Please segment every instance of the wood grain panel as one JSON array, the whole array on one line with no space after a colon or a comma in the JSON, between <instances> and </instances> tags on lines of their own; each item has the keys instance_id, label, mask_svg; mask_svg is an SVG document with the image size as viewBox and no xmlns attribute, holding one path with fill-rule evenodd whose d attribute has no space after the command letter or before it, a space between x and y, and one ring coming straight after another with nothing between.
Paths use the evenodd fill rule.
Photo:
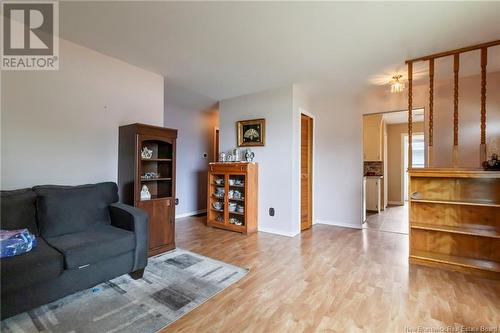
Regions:
<instances>
[{"instance_id":1,"label":"wood grain panel","mask_svg":"<svg viewBox=\"0 0 500 333\"><path fill-rule=\"evenodd\" d=\"M429 230L414 229L412 232L412 251L426 251L430 252L468 258L493 261L500 264L500 239L492 238L488 238L477 236Z\"/></svg>"},{"instance_id":2,"label":"wood grain panel","mask_svg":"<svg viewBox=\"0 0 500 333\"><path fill-rule=\"evenodd\" d=\"M500 228L500 208L495 207L471 206L444 204L439 205L428 203L420 203L416 204L413 204L410 209L410 222L421 223L425 223L434 225L455 226L471 225L484 226L488 226Z\"/></svg>"},{"instance_id":3,"label":"wood grain panel","mask_svg":"<svg viewBox=\"0 0 500 333\"><path fill-rule=\"evenodd\" d=\"M438 180L434 178L414 178L412 182L412 196L415 195L417 199L444 200L479 201L489 201L494 204L500 204L500 179L484 178L486 179L460 178L446 178ZM414 192L418 192L416 195Z\"/></svg>"}]
</instances>

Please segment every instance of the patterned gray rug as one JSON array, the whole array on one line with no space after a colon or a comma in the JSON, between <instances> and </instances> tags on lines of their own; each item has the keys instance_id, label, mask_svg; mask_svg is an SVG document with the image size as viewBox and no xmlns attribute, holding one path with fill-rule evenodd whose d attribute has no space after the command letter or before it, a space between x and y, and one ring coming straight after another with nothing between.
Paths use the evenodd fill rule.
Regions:
<instances>
[{"instance_id":1,"label":"patterned gray rug","mask_svg":"<svg viewBox=\"0 0 500 333\"><path fill-rule=\"evenodd\" d=\"M150 258L143 279L133 280L127 274L87 290L82 291L31 311L4 320L1 324L1 332L69 332L73 333L88 332L96 333L103 332L131 332L152 333L167 326L245 276L249 270L218 261L181 249L176 250Z\"/></svg>"}]
</instances>

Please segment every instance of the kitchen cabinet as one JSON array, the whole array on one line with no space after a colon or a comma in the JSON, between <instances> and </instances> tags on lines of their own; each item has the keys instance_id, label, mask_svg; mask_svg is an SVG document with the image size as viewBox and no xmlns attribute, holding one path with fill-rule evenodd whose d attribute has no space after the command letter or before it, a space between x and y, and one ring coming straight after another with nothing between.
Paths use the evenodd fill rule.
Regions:
<instances>
[{"instance_id":1,"label":"kitchen cabinet","mask_svg":"<svg viewBox=\"0 0 500 333\"><path fill-rule=\"evenodd\" d=\"M374 115L365 115L363 118L363 153L364 161L382 161L383 157L383 116L380 114L376 114Z\"/></svg>"},{"instance_id":2,"label":"kitchen cabinet","mask_svg":"<svg viewBox=\"0 0 500 333\"><path fill-rule=\"evenodd\" d=\"M379 213L381 209L381 191L382 177L375 176L373 177L366 177L366 184L365 199L366 211L374 211Z\"/></svg>"}]
</instances>

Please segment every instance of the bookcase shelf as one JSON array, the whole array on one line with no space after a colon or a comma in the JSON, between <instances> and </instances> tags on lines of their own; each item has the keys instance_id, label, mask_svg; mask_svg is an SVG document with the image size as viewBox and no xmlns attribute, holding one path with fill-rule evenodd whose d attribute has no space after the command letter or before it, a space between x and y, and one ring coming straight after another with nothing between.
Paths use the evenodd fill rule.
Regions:
<instances>
[{"instance_id":1,"label":"bookcase shelf","mask_svg":"<svg viewBox=\"0 0 500 333\"><path fill-rule=\"evenodd\" d=\"M141 158L141 161L144 162L172 162L172 159L170 158L151 158L149 159L145 158Z\"/></svg>"},{"instance_id":2,"label":"bookcase shelf","mask_svg":"<svg viewBox=\"0 0 500 333\"><path fill-rule=\"evenodd\" d=\"M500 203L496 203L491 201L483 200L460 201L458 200L438 200L416 199L412 199L413 204L414 203L424 203L445 204L459 205L474 206L483 206L496 207L500 207Z\"/></svg>"},{"instance_id":3,"label":"bookcase shelf","mask_svg":"<svg viewBox=\"0 0 500 333\"><path fill-rule=\"evenodd\" d=\"M170 181L173 179L171 178L153 178L149 179L141 179L142 182L146 182L161 181Z\"/></svg>"},{"instance_id":4,"label":"bookcase shelf","mask_svg":"<svg viewBox=\"0 0 500 333\"><path fill-rule=\"evenodd\" d=\"M500 172L486 172L479 170L452 169L448 172L444 169L420 169L410 171L410 230L410 262L412 263L476 274L496 279L500 279Z\"/></svg>"},{"instance_id":5,"label":"bookcase shelf","mask_svg":"<svg viewBox=\"0 0 500 333\"><path fill-rule=\"evenodd\" d=\"M119 127L119 148L118 181L121 201L127 204L136 206L146 211L149 216L149 235L148 254L152 256L175 248L175 171L177 130L161 127L142 124L132 124ZM143 187L147 188L150 194L150 199L141 199L141 191ZM142 151L146 148L151 151L151 158L143 158Z\"/></svg>"},{"instance_id":6,"label":"bookcase shelf","mask_svg":"<svg viewBox=\"0 0 500 333\"><path fill-rule=\"evenodd\" d=\"M488 260L470 258L450 255L447 254L435 253L427 251L414 251L414 253L410 255L411 258L416 259L425 260L450 265L454 265L468 268L475 269L485 270L493 272L500 273L500 263L494 261Z\"/></svg>"},{"instance_id":7,"label":"bookcase shelf","mask_svg":"<svg viewBox=\"0 0 500 333\"><path fill-rule=\"evenodd\" d=\"M500 229L489 226L466 224L462 226L453 226L439 225L423 223L411 223L411 229L427 230L444 232L475 236L495 238L500 238Z\"/></svg>"}]
</instances>

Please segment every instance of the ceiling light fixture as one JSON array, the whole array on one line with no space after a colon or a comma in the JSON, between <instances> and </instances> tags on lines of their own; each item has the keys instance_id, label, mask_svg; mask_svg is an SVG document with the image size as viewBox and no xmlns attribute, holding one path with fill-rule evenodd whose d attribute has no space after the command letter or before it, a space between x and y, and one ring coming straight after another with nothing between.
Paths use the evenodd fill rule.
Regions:
<instances>
[{"instance_id":1,"label":"ceiling light fixture","mask_svg":"<svg viewBox=\"0 0 500 333\"><path fill-rule=\"evenodd\" d=\"M405 86L403 82L401 82L402 75L396 75L392 77L391 86L391 93L400 93L404 91Z\"/></svg>"}]
</instances>

